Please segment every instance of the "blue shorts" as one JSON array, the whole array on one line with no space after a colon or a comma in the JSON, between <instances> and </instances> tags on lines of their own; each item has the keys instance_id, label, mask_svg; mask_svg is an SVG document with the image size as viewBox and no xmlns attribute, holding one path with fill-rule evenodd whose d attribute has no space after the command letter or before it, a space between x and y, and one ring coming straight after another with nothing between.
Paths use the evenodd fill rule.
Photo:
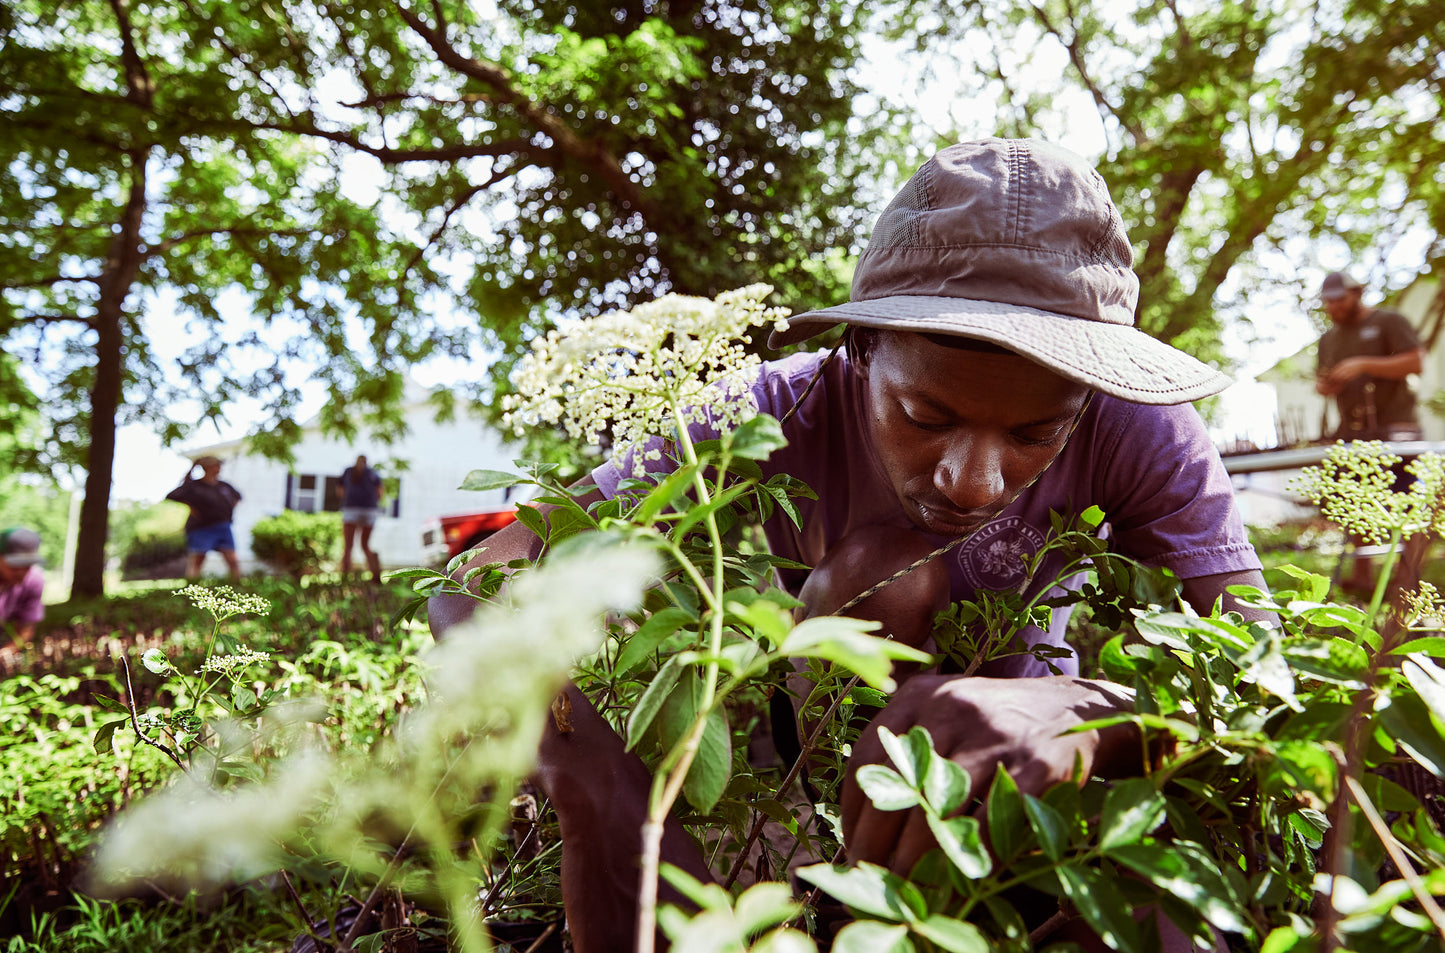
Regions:
<instances>
[{"instance_id":1,"label":"blue shorts","mask_svg":"<svg viewBox=\"0 0 1445 953\"><path fill-rule=\"evenodd\" d=\"M230 521L192 530L186 532L187 548L189 552L203 554L212 550L225 551L232 551L236 549Z\"/></svg>"}]
</instances>

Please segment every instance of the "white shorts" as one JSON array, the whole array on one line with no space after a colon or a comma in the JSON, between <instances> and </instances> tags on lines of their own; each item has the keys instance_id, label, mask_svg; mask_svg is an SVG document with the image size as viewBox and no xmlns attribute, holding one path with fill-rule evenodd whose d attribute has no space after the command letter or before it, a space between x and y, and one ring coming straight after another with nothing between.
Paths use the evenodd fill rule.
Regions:
<instances>
[{"instance_id":1,"label":"white shorts","mask_svg":"<svg viewBox=\"0 0 1445 953\"><path fill-rule=\"evenodd\" d=\"M375 507L342 507L341 512L343 524L349 524L370 527L374 526L379 514L379 509Z\"/></svg>"}]
</instances>

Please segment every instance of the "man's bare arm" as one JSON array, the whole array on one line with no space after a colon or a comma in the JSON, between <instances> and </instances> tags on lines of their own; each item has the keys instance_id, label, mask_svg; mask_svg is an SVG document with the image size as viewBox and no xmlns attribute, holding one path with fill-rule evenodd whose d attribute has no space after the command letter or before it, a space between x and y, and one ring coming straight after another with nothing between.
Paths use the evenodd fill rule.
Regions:
<instances>
[{"instance_id":1,"label":"man's bare arm","mask_svg":"<svg viewBox=\"0 0 1445 953\"><path fill-rule=\"evenodd\" d=\"M1268 588L1260 570L1244 570L1182 579L1184 600L1200 615L1210 615L1217 600L1223 598L1223 608L1228 611L1237 611L1248 621L1269 621L1275 617L1267 611L1240 606L1237 600L1225 590L1231 585L1250 585L1267 592Z\"/></svg>"}]
</instances>

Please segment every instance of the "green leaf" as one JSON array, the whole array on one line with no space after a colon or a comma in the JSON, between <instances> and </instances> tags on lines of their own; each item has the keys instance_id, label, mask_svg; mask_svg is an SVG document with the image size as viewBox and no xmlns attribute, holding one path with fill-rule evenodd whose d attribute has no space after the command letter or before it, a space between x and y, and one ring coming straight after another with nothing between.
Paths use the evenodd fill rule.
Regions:
<instances>
[{"instance_id":1,"label":"green leaf","mask_svg":"<svg viewBox=\"0 0 1445 953\"><path fill-rule=\"evenodd\" d=\"M732 760L731 736L722 707L715 704L706 718L698 746L684 781L683 791L689 803L702 813L709 813L722 795L731 776ZM700 713L704 691L703 678L694 668L682 674L678 683L669 694L658 716L664 749L671 751L692 728Z\"/></svg>"},{"instance_id":2,"label":"green leaf","mask_svg":"<svg viewBox=\"0 0 1445 953\"><path fill-rule=\"evenodd\" d=\"M918 805L920 801L919 794L899 773L882 764L868 764L859 768L855 777L859 787L877 809L884 811L904 810Z\"/></svg>"},{"instance_id":3,"label":"green leaf","mask_svg":"<svg viewBox=\"0 0 1445 953\"><path fill-rule=\"evenodd\" d=\"M1391 650L1391 654L1408 655L1417 653L1439 658L1445 658L1445 636L1424 636L1407 642Z\"/></svg>"},{"instance_id":4,"label":"green leaf","mask_svg":"<svg viewBox=\"0 0 1445 953\"><path fill-rule=\"evenodd\" d=\"M1056 870L1060 883L1069 899L1108 946L1123 953L1133 953L1142 949L1138 925L1132 917L1132 907L1109 880L1098 871L1091 868L1064 866Z\"/></svg>"},{"instance_id":5,"label":"green leaf","mask_svg":"<svg viewBox=\"0 0 1445 953\"><path fill-rule=\"evenodd\" d=\"M862 862L850 868L836 868L825 863L801 868L796 872L802 879L821 888L843 904L862 914L896 922L914 922L926 914L924 902L916 887L881 867L867 862Z\"/></svg>"},{"instance_id":6,"label":"green leaf","mask_svg":"<svg viewBox=\"0 0 1445 953\"><path fill-rule=\"evenodd\" d=\"M970 777L961 766L935 753L928 761L922 784L922 792L929 805L942 817L948 817L960 811L968 801L971 791Z\"/></svg>"},{"instance_id":7,"label":"green leaf","mask_svg":"<svg viewBox=\"0 0 1445 953\"><path fill-rule=\"evenodd\" d=\"M910 786L921 790L923 780L935 755L930 736L926 728L914 726L903 736L894 735L887 727L880 727L878 731L879 741L900 774Z\"/></svg>"},{"instance_id":8,"label":"green leaf","mask_svg":"<svg viewBox=\"0 0 1445 953\"><path fill-rule=\"evenodd\" d=\"M102 755L110 754L113 750L113 737L116 730L126 724L126 719L117 719L101 725L94 737L93 747L96 753Z\"/></svg>"},{"instance_id":9,"label":"green leaf","mask_svg":"<svg viewBox=\"0 0 1445 953\"><path fill-rule=\"evenodd\" d=\"M525 526L538 538L544 541L548 539L549 530L546 519L534 506L517 506L517 521Z\"/></svg>"},{"instance_id":10,"label":"green leaf","mask_svg":"<svg viewBox=\"0 0 1445 953\"><path fill-rule=\"evenodd\" d=\"M1271 931L1260 948L1259 953L1314 953L1318 948L1318 942L1308 933L1301 933L1288 926L1281 926Z\"/></svg>"},{"instance_id":11,"label":"green leaf","mask_svg":"<svg viewBox=\"0 0 1445 953\"><path fill-rule=\"evenodd\" d=\"M1301 598L1317 602L1325 600L1329 591L1330 581L1327 577L1287 564L1278 567L1279 571L1291 577L1301 584L1298 591Z\"/></svg>"},{"instance_id":12,"label":"green leaf","mask_svg":"<svg viewBox=\"0 0 1445 953\"><path fill-rule=\"evenodd\" d=\"M992 948L983 933L971 923L942 915L934 914L912 925L912 930L938 947L951 953L989 953Z\"/></svg>"},{"instance_id":13,"label":"green leaf","mask_svg":"<svg viewBox=\"0 0 1445 953\"><path fill-rule=\"evenodd\" d=\"M1166 846L1147 844L1124 845L1110 850L1108 856L1143 876L1161 890L1167 892L1195 909L1217 928L1228 932L1244 932L1248 927L1231 901L1232 894L1224 878L1209 858L1186 842L1176 842Z\"/></svg>"},{"instance_id":14,"label":"green leaf","mask_svg":"<svg viewBox=\"0 0 1445 953\"><path fill-rule=\"evenodd\" d=\"M1440 722L1445 723L1445 670L1424 654L1409 655L1400 667L1409 683L1417 692L1420 698Z\"/></svg>"},{"instance_id":15,"label":"green leaf","mask_svg":"<svg viewBox=\"0 0 1445 953\"><path fill-rule=\"evenodd\" d=\"M129 714L129 710L126 705L119 701L102 695L92 694L92 698L99 707L112 711Z\"/></svg>"},{"instance_id":16,"label":"green leaf","mask_svg":"<svg viewBox=\"0 0 1445 953\"><path fill-rule=\"evenodd\" d=\"M759 414L744 422L724 438L725 447L735 456L756 460L765 460L775 451L787 445L787 440L777 419L767 414Z\"/></svg>"},{"instance_id":17,"label":"green leaf","mask_svg":"<svg viewBox=\"0 0 1445 953\"><path fill-rule=\"evenodd\" d=\"M255 693L250 687L239 683L233 686L231 699L233 710L239 712L247 711L257 704L257 697Z\"/></svg>"},{"instance_id":18,"label":"green leaf","mask_svg":"<svg viewBox=\"0 0 1445 953\"><path fill-rule=\"evenodd\" d=\"M1099 826L1099 847L1107 852L1110 848L1137 842L1158 827L1164 820L1166 805L1163 797L1147 778L1130 778L1115 783L1106 796Z\"/></svg>"},{"instance_id":19,"label":"green leaf","mask_svg":"<svg viewBox=\"0 0 1445 953\"><path fill-rule=\"evenodd\" d=\"M859 675L870 687L891 692L895 685L889 674L893 660L925 662L932 658L928 654L895 641L867 635L866 631L877 627L877 623L836 616L820 616L803 621L791 631L780 648L782 654L795 658L818 658L834 662Z\"/></svg>"},{"instance_id":20,"label":"green leaf","mask_svg":"<svg viewBox=\"0 0 1445 953\"><path fill-rule=\"evenodd\" d=\"M1365 649L1343 638L1333 637L1326 639L1292 639L1284 643L1282 650L1285 658L1296 671L1310 677L1354 688L1362 687L1368 673L1369 659Z\"/></svg>"},{"instance_id":21,"label":"green leaf","mask_svg":"<svg viewBox=\"0 0 1445 953\"><path fill-rule=\"evenodd\" d=\"M614 678L625 676L648 659L660 644L684 626L694 621L694 615L679 607L667 607L653 614L629 637L620 654L613 671Z\"/></svg>"},{"instance_id":22,"label":"green leaf","mask_svg":"<svg viewBox=\"0 0 1445 953\"><path fill-rule=\"evenodd\" d=\"M908 926L899 924L891 925L874 921L858 920L848 924L839 932L830 949L835 953L914 953L915 948L908 936Z\"/></svg>"},{"instance_id":23,"label":"green leaf","mask_svg":"<svg viewBox=\"0 0 1445 953\"><path fill-rule=\"evenodd\" d=\"M509 488L524 482L528 479L519 475L502 471L486 469L477 469L469 472L458 487L462 490L475 491L484 491Z\"/></svg>"},{"instance_id":24,"label":"green leaf","mask_svg":"<svg viewBox=\"0 0 1445 953\"><path fill-rule=\"evenodd\" d=\"M142 663L146 669L155 674L164 674L172 667L165 655L159 648L151 648L142 655Z\"/></svg>"},{"instance_id":25,"label":"green leaf","mask_svg":"<svg viewBox=\"0 0 1445 953\"><path fill-rule=\"evenodd\" d=\"M988 797L986 813L991 845L1001 864L1007 864L1022 850L1029 838L1029 827L1022 800L1015 781L1001 763L997 766Z\"/></svg>"},{"instance_id":26,"label":"green leaf","mask_svg":"<svg viewBox=\"0 0 1445 953\"><path fill-rule=\"evenodd\" d=\"M1377 707L1375 719L1387 735L1436 776L1445 778L1445 739L1432 719L1429 707L1416 695L1392 691L1387 705Z\"/></svg>"},{"instance_id":27,"label":"green leaf","mask_svg":"<svg viewBox=\"0 0 1445 953\"><path fill-rule=\"evenodd\" d=\"M927 824L948 860L967 878L976 880L986 876L992 871L992 862L981 836L981 826L977 818L964 816L942 819L931 811L926 814Z\"/></svg>"},{"instance_id":28,"label":"green leaf","mask_svg":"<svg viewBox=\"0 0 1445 953\"><path fill-rule=\"evenodd\" d=\"M1042 801L1026 793L1023 797L1024 809L1036 837L1045 854L1052 860L1057 861L1061 860L1069 842L1068 828L1063 816Z\"/></svg>"},{"instance_id":29,"label":"green leaf","mask_svg":"<svg viewBox=\"0 0 1445 953\"><path fill-rule=\"evenodd\" d=\"M688 660L683 657L685 652L667 659L634 707L627 721L627 750L632 750L645 734L672 691Z\"/></svg>"},{"instance_id":30,"label":"green leaf","mask_svg":"<svg viewBox=\"0 0 1445 953\"><path fill-rule=\"evenodd\" d=\"M668 507L683 496L696 474L696 470L689 466L682 466L668 475L650 491L638 506L636 511L628 517L629 521L640 526L649 526Z\"/></svg>"},{"instance_id":31,"label":"green leaf","mask_svg":"<svg viewBox=\"0 0 1445 953\"><path fill-rule=\"evenodd\" d=\"M378 932L359 937L352 948L359 953L383 953L385 946L386 932Z\"/></svg>"},{"instance_id":32,"label":"green leaf","mask_svg":"<svg viewBox=\"0 0 1445 953\"><path fill-rule=\"evenodd\" d=\"M707 503L693 506L684 512L676 523L672 532L673 538L679 540L694 526L700 523L710 516L729 506L739 497L751 489L748 483L738 483L720 492Z\"/></svg>"},{"instance_id":33,"label":"green leaf","mask_svg":"<svg viewBox=\"0 0 1445 953\"><path fill-rule=\"evenodd\" d=\"M697 751L684 782L684 796L701 813L710 813L725 791L732 774L732 757L731 734L724 709L718 706L709 711Z\"/></svg>"},{"instance_id":34,"label":"green leaf","mask_svg":"<svg viewBox=\"0 0 1445 953\"><path fill-rule=\"evenodd\" d=\"M792 614L776 602L764 597L758 597L746 604L733 601L727 603L727 610L733 617L751 627L755 635L775 648L782 645L793 626Z\"/></svg>"}]
</instances>

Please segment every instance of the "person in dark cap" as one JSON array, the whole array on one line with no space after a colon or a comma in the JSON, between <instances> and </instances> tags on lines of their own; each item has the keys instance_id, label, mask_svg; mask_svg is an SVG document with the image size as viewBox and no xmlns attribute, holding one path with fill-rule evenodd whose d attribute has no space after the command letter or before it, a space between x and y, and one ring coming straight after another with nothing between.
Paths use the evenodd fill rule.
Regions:
<instances>
[{"instance_id":1,"label":"person in dark cap","mask_svg":"<svg viewBox=\"0 0 1445 953\"><path fill-rule=\"evenodd\" d=\"M1394 311L1364 306L1362 285L1343 272L1331 272L1323 280L1319 297L1333 324L1319 340L1316 385L1317 393L1335 400L1339 418L1333 437L1342 440L1410 441L1424 437L1416 413L1416 397L1407 378L1422 371L1424 350L1414 326L1402 315ZM1376 583L1372 558L1353 553L1340 584L1342 588L1363 598L1372 595ZM1418 568L1429 539L1418 533L1410 539L1393 581L1395 588L1414 589L1418 582ZM1413 480L1400 463L1396 468L1395 490L1405 491ZM1356 550L1364 543L1356 537Z\"/></svg>"},{"instance_id":2,"label":"person in dark cap","mask_svg":"<svg viewBox=\"0 0 1445 953\"><path fill-rule=\"evenodd\" d=\"M921 557L926 561L850 610L900 641L930 648L933 611L984 590L1035 594L1050 585L1064 557L1053 555L1033 577L1024 568L1051 532L1050 511L1073 515L1094 504L1108 514L1114 548L1145 563L1174 570L1192 607L1207 614L1235 583L1265 587L1221 461L1190 402L1221 391L1228 378L1134 327L1138 288L1129 240L1103 179L1077 155L1040 141L989 139L946 147L923 165L880 216L855 272L850 302L796 316L772 344L789 346L842 323L846 330L838 346L765 364L750 392L761 410L783 420L788 444L763 464L764 477L786 472L812 487L818 499L799 501L797 526L780 512L764 526L773 552L812 568L779 574L812 615L828 613ZM1131 728L1063 734L1068 728L1131 704L1121 687L1078 677L1078 663L1064 641L1068 612L1056 610L1047 629L1031 628L1022 637L1033 648L1062 654L1052 664L1026 653L986 662L977 677L929 672L909 676L854 748L840 808L850 861L872 861L904 872L933 842L919 817L873 809L851 778L859 765L886 761L876 729L928 728L939 751L965 767L981 791L999 763L1024 766L1015 780L1033 795L1082 768L1105 776L1138 768L1140 741ZM648 773L574 687L572 733L547 728L536 777L557 808L563 839L563 892L577 950L629 949ZM537 538L519 524L491 536L472 565L539 556ZM708 871L680 829L668 829L663 858L705 879ZM439 636L467 615L474 600L452 595L431 600L430 624ZM614 496L630 469L602 465L589 478L598 497Z\"/></svg>"},{"instance_id":3,"label":"person in dark cap","mask_svg":"<svg viewBox=\"0 0 1445 953\"><path fill-rule=\"evenodd\" d=\"M193 580L199 578L207 553L215 549L225 560L231 579L240 580L241 572L232 527L233 510L242 497L236 488L219 477L222 466L221 459L209 454L197 458L188 470L180 485L166 495L166 499L187 505L190 511L185 524L188 554L186 577ZM202 472L199 478L194 475L197 468Z\"/></svg>"},{"instance_id":4,"label":"person in dark cap","mask_svg":"<svg viewBox=\"0 0 1445 953\"><path fill-rule=\"evenodd\" d=\"M1414 326L1398 312L1363 305L1363 286L1343 272L1333 272L1324 277L1319 297L1333 324L1319 340L1316 391L1335 400L1340 419L1334 434L1337 439L1388 440L1421 440L1421 432L1416 413L1416 398L1406 378L1422 371L1424 350Z\"/></svg>"},{"instance_id":5,"label":"person in dark cap","mask_svg":"<svg viewBox=\"0 0 1445 953\"><path fill-rule=\"evenodd\" d=\"M44 583L41 569L40 536L32 530L20 526L0 530L0 624L10 629L11 641L0 646L0 657L14 657L23 652L33 639L36 626L44 616L42 597Z\"/></svg>"}]
</instances>

